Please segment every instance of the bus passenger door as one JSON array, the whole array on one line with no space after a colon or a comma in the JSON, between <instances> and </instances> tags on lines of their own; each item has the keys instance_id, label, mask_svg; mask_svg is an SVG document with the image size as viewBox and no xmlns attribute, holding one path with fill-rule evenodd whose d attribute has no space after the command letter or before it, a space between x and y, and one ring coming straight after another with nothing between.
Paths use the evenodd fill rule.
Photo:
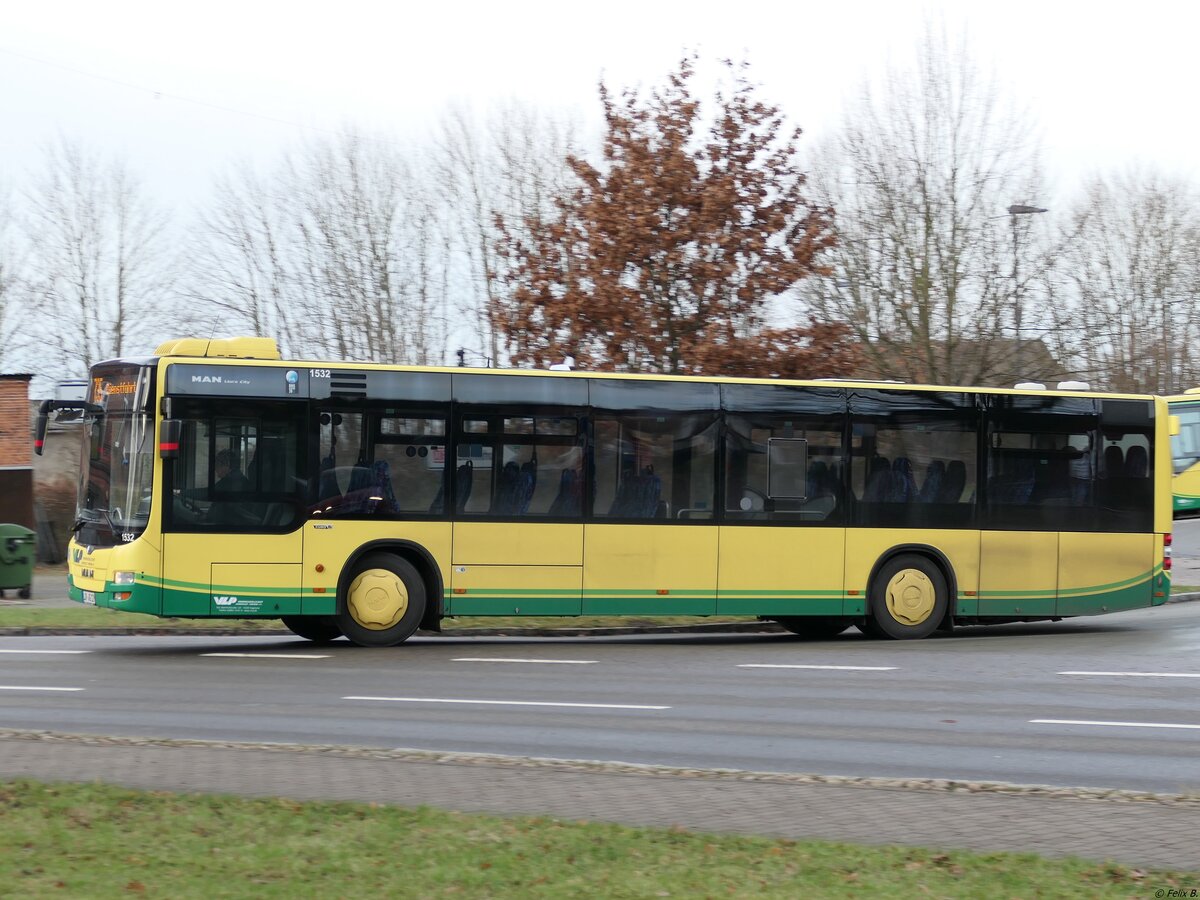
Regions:
<instances>
[{"instance_id":1,"label":"bus passenger door","mask_svg":"<svg viewBox=\"0 0 1200 900\"><path fill-rule=\"evenodd\" d=\"M299 407L250 401L175 398L175 415L184 421L178 458L167 462L164 481L163 616L277 617L301 612L301 586L303 481L298 478L306 452L299 431Z\"/></svg>"},{"instance_id":2,"label":"bus passenger door","mask_svg":"<svg viewBox=\"0 0 1200 900\"><path fill-rule=\"evenodd\" d=\"M450 592L447 613L453 615L516 615L579 616L583 581L583 527L582 520L584 420L574 410L546 408L538 415L527 415L527 407L505 411L490 407L464 410L457 420L457 457L450 479L455 506Z\"/></svg>"},{"instance_id":3,"label":"bus passenger door","mask_svg":"<svg viewBox=\"0 0 1200 900\"><path fill-rule=\"evenodd\" d=\"M590 615L713 615L717 608L718 528L712 518L716 495L716 416L707 410L661 414L602 412L596 418L594 465L591 491L593 519L584 529L584 613ZM685 407L691 398L677 386L656 386L664 409Z\"/></svg>"}]
</instances>

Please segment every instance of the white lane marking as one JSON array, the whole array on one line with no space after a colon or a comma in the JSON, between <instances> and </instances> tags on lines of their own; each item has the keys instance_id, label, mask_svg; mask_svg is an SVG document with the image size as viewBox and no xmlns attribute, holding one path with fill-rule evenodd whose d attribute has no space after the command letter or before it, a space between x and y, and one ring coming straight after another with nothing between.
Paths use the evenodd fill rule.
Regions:
<instances>
[{"instance_id":1,"label":"white lane marking","mask_svg":"<svg viewBox=\"0 0 1200 900\"><path fill-rule=\"evenodd\" d=\"M83 688L73 687L24 686L16 686L0 685L0 690L19 691L40 691L63 692L74 692L83 691Z\"/></svg>"},{"instance_id":2,"label":"white lane marking","mask_svg":"<svg viewBox=\"0 0 1200 900\"><path fill-rule=\"evenodd\" d=\"M1032 724L1044 724L1120 727L1161 728L1177 729L1200 730L1200 724L1159 723L1080 720L1038 719L1028 721Z\"/></svg>"},{"instance_id":3,"label":"white lane marking","mask_svg":"<svg viewBox=\"0 0 1200 900\"><path fill-rule=\"evenodd\" d=\"M297 654L263 653L215 652L213 653L203 653L198 655L205 657L242 658L269 659L319 659L330 658L329 654Z\"/></svg>"},{"instance_id":4,"label":"white lane marking","mask_svg":"<svg viewBox=\"0 0 1200 900\"><path fill-rule=\"evenodd\" d=\"M854 671L890 671L895 670L899 667L885 666L858 666L824 665L775 664L774 664L740 664L736 667L749 668L790 669L825 670Z\"/></svg>"},{"instance_id":5,"label":"white lane marking","mask_svg":"<svg viewBox=\"0 0 1200 900\"><path fill-rule=\"evenodd\" d=\"M35 649L30 650L16 649L0 649L0 653L19 654L58 654L69 655L86 654L92 652L91 650L57 650Z\"/></svg>"},{"instance_id":6,"label":"white lane marking","mask_svg":"<svg viewBox=\"0 0 1200 900\"><path fill-rule=\"evenodd\" d=\"M1167 677L1200 678L1200 673L1166 673L1119 671L1065 671L1056 673L1060 675L1071 676L1103 676L1126 677Z\"/></svg>"},{"instance_id":7,"label":"white lane marking","mask_svg":"<svg viewBox=\"0 0 1200 900\"><path fill-rule=\"evenodd\" d=\"M344 696L343 700L426 703L497 705L610 709L645 710L668 710L671 706L558 702L519 701L462 699L400 697L363 696Z\"/></svg>"},{"instance_id":8,"label":"white lane marking","mask_svg":"<svg viewBox=\"0 0 1200 900\"><path fill-rule=\"evenodd\" d=\"M455 658L451 661L472 662L524 663L539 664L594 664L598 661L589 660L547 659L523 658Z\"/></svg>"}]
</instances>

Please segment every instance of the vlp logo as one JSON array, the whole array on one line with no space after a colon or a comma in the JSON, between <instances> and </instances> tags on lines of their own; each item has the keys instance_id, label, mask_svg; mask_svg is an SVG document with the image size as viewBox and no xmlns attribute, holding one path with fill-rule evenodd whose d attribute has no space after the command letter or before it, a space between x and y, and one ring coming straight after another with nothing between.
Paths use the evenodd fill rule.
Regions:
<instances>
[{"instance_id":1,"label":"vlp logo","mask_svg":"<svg viewBox=\"0 0 1200 900\"><path fill-rule=\"evenodd\" d=\"M227 595L213 595L212 598L214 603L218 606L225 607L235 605L239 599L237 596Z\"/></svg>"}]
</instances>

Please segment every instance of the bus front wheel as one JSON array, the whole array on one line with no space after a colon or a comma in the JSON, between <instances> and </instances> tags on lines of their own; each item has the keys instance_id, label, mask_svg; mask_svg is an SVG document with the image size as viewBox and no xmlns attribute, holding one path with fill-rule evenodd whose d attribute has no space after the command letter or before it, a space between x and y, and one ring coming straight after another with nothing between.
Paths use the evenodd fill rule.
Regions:
<instances>
[{"instance_id":1,"label":"bus front wheel","mask_svg":"<svg viewBox=\"0 0 1200 900\"><path fill-rule=\"evenodd\" d=\"M357 564L339 601L336 622L341 632L355 644L371 647L393 646L404 641L416 631L424 614L426 600L424 583L415 567L406 560L389 553L370 553Z\"/></svg>"},{"instance_id":2,"label":"bus front wheel","mask_svg":"<svg viewBox=\"0 0 1200 900\"><path fill-rule=\"evenodd\" d=\"M300 637L316 643L328 643L342 636L342 631L338 626L333 616L284 616L281 621L290 631Z\"/></svg>"},{"instance_id":3,"label":"bus front wheel","mask_svg":"<svg viewBox=\"0 0 1200 900\"><path fill-rule=\"evenodd\" d=\"M949 602L947 582L939 567L926 557L914 554L904 554L891 559L880 568L871 584L869 599L869 618L866 623L866 631L877 636L895 639L918 639L927 637L937 629L947 614Z\"/></svg>"}]
</instances>

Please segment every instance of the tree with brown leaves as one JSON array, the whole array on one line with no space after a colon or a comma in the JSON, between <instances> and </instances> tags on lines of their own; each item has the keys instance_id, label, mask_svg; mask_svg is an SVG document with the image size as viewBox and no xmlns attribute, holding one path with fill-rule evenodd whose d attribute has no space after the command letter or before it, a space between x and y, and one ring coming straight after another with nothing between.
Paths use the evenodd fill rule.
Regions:
<instances>
[{"instance_id":1,"label":"tree with brown leaves","mask_svg":"<svg viewBox=\"0 0 1200 900\"><path fill-rule=\"evenodd\" d=\"M663 87L644 99L632 88L615 98L602 81L599 91L606 122L602 163L598 168L576 155L567 159L578 185L556 201L556 214L543 221L524 221L524 238L516 227L505 228L500 248L510 261L510 299L493 307L493 320L516 364L544 365L570 354L585 368L686 374L831 375L848 373L858 356L847 331L836 325L767 329L768 308L810 275L827 273L820 256L832 244L831 211L807 203L797 154L800 129L788 129L780 110L759 100L743 66L725 61L733 89L716 92L712 112L706 116L692 90L694 58L684 58Z\"/></svg>"}]
</instances>

